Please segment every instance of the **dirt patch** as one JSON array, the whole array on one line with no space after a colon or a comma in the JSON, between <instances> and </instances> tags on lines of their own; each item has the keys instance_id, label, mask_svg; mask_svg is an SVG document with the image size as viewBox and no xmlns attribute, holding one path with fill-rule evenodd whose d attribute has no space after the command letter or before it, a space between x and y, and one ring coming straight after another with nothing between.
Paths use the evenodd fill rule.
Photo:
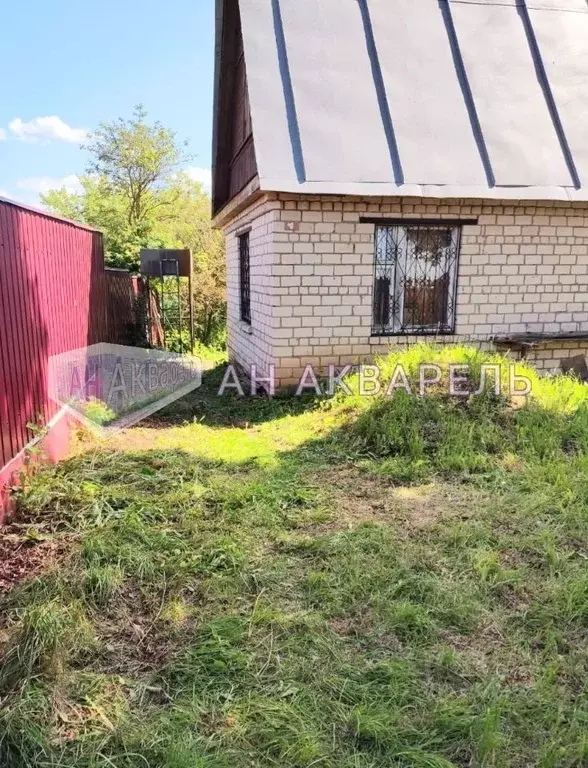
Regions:
<instances>
[{"instance_id":1,"label":"dirt patch","mask_svg":"<svg viewBox=\"0 0 588 768\"><path fill-rule=\"evenodd\" d=\"M343 466L320 473L316 478L318 484L331 489L335 514L329 522L318 526L322 532L332 532L351 529L357 525L366 523L385 524L396 524L400 533L428 529L445 519L468 519L473 516L481 501L480 494L473 489L440 482L433 482L417 486L397 487L388 478L370 474L351 466Z\"/></svg>"},{"instance_id":2,"label":"dirt patch","mask_svg":"<svg viewBox=\"0 0 588 768\"><path fill-rule=\"evenodd\" d=\"M338 635L344 637L353 637L362 636L368 633L372 625L373 621L370 610L358 615L349 617L337 617L328 621L329 627Z\"/></svg>"},{"instance_id":3,"label":"dirt patch","mask_svg":"<svg viewBox=\"0 0 588 768\"><path fill-rule=\"evenodd\" d=\"M54 567L57 560L64 549L64 541L57 539L39 540L17 534L10 527L0 528L0 593L8 591L19 583L29 579L41 572Z\"/></svg>"}]
</instances>

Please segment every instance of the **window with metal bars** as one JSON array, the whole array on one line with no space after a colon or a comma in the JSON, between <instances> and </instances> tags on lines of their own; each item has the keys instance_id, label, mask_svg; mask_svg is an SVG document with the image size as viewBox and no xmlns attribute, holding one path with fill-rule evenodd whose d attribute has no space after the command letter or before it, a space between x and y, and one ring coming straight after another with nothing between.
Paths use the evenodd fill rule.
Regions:
<instances>
[{"instance_id":1,"label":"window with metal bars","mask_svg":"<svg viewBox=\"0 0 588 768\"><path fill-rule=\"evenodd\" d=\"M417 223L404 225L375 225L375 262L373 296L373 335L432 334L449 334L455 331L455 307L458 265L461 235L461 227L457 225L437 224L421 224Z\"/></svg>"},{"instance_id":2,"label":"window with metal bars","mask_svg":"<svg viewBox=\"0 0 588 768\"><path fill-rule=\"evenodd\" d=\"M249 232L239 235L239 274L240 296L240 317L242 321L251 324L250 276L250 261Z\"/></svg>"}]
</instances>

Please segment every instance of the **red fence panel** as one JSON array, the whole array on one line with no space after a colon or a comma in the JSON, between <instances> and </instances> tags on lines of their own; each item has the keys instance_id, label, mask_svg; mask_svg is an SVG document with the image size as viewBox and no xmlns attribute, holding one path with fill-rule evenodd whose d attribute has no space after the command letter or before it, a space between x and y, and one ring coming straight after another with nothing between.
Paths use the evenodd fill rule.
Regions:
<instances>
[{"instance_id":1,"label":"red fence panel","mask_svg":"<svg viewBox=\"0 0 588 768\"><path fill-rule=\"evenodd\" d=\"M114 344L126 344L130 345L134 343L136 334L135 328L137 323L136 302L139 294L140 278L134 277L126 270L106 268L104 275L103 293L106 310L106 325L102 327L103 336L102 340Z\"/></svg>"},{"instance_id":2,"label":"red fence panel","mask_svg":"<svg viewBox=\"0 0 588 768\"><path fill-rule=\"evenodd\" d=\"M102 236L100 232L0 199L0 487L7 482L6 469L35 435L28 424L45 425L59 413L59 407L48 399L48 357L95 343L121 339L117 323L127 323L129 304L123 312L123 302L119 302L119 310L113 315L109 312L110 296L109 278L105 275ZM120 282L132 282L128 274L118 278ZM125 294L132 310L132 300L127 289Z\"/></svg>"}]
</instances>

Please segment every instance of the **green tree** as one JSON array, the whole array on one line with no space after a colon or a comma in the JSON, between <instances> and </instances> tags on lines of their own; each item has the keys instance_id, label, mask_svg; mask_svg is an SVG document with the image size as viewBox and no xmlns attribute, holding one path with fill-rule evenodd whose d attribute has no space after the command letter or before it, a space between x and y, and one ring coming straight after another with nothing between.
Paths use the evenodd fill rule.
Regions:
<instances>
[{"instance_id":1,"label":"green tree","mask_svg":"<svg viewBox=\"0 0 588 768\"><path fill-rule=\"evenodd\" d=\"M137 271L139 248L160 245L157 233L159 219L174 216L174 207L180 193L175 187L175 179L180 167L189 160L184 145L178 141L175 134L158 122L150 124L143 106L139 105L135 108L132 118L103 123L91 134L84 148L89 154L86 176L81 177L82 193L69 195L64 189L51 191L41 197L43 204L56 213L104 230L107 264Z\"/></svg>"},{"instance_id":2,"label":"green tree","mask_svg":"<svg viewBox=\"0 0 588 768\"><path fill-rule=\"evenodd\" d=\"M151 239L152 229L151 222L133 223L129 222L127 200L123 194L113 191L104 178L86 175L80 178L82 190L80 193L69 193L66 189L52 190L41 196L42 203L50 210L58 215L101 229L105 237L105 253L106 263L110 266L138 271L138 260L139 250L143 247L148 247Z\"/></svg>"},{"instance_id":3,"label":"green tree","mask_svg":"<svg viewBox=\"0 0 588 768\"><path fill-rule=\"evenodd\" d=\"M159 123L149 125L144 109L138 106L130 120L121 119L100 125L90 137L85 148L90 154L86 175L81 177L81 193L70 193L64 189L50 191L41 198L44 205L54 213L99 228L104 232L107 265L138 272L139 249L147 247L190 248L194 256L194 297L196 333L199 340L206 345L218 343L223 333L225 320L225 268L223 239L220 233L212 229L210 199L199 184L179 169L188 161L184 144L180 144L173 133Z\"/></svg>"},{"instance_id":4,"label":"green tree","mask_svg":"<svg viewBox=\"0 0 588 768\"><path fill-rule=\"evenodd\" d=\"M175 134L158 122L151 125L146 122L147 114L142 105L137 105L130 120L119 119L109 123L102 123L90 137L85 149L91 154L87 172L104 180L113 194L122 196L127 204L128 224L137 226L148 221L155 211L162 206L168 206L174 202L159 193L169 186L175 174L189 159L184 150L186 144L180 145Z\"/></svg>"},{"instance_id":5,"label":"green tree","mask_svg":"<svg viewBox=\"0 0 588 768\"><path fill-rule=\"evenodd\" d=\"M173 183L166 192L174 203L168 208L162 208L159 214L157 232L163 247L190 248L193 254L194 268L193 274L195 321L198 339L207 346L218 345L223 340L226 317L226 278L224 240L221 232L212 228L210 212L211 208L209 196L203 192L200 184L191 179L184 172L176 175Z\"/></svg>"}]
</instances>

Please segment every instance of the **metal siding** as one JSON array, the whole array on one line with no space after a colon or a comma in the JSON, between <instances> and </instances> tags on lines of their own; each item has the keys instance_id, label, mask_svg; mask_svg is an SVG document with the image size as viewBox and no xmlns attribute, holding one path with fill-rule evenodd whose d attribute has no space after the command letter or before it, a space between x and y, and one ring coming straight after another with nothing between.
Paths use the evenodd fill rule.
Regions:
<instances>
[{"instance_id":1,"label":"metal siding","mask_svg":"<svg viewBox=\"0 0 588 768\"><path fill-rule=\"evenodd\" d=\"M129 334L129 327L135 322L135 314L134 307L136 299L140 294L142 284L140 278L131 276L129 272L122 270L111 270L107 269L103 275L104 285L104 294L106 298L105 307L107 311L107 321L103 327L107 327L107 335L109 343L124 345L130 343Z\"/></svg>"},{"instance_id":2,"label":"metal siding","mask_svg":"<svg viewBox=\"0 0 588 768\"><path fill-rule=\"evenodd\" d=\"M407 183L422 184L463 184L481 186L487 182L482 160L478 151L462 87L457 76L448 33L438 0L419 0L419 14L414 13L414 0L397 0L393 14L387 4L382 0L370 4L376 46L379 56L392 119L398 135L399 151Z\"/></svg>"},{"instance_id":3,"label":"metal siding","mask_svg":"<svg viewBox=\"0 0 588 768\"><path fill-rule=\"evenodd\" d=\"M400 0L392 13L389 0L240 0L256 157L261 190L316 194L395 195L452 198L588 200L586 146L583 132L588 117L586 37L588 6L584 0L525 0L473 0L431 0L416 2ZM217 131L225 118L221 110L217 115ZM390 163L391 155L402 174Z\"/></svg>"},{"instance_id":4,"label":"metal siding","mask_svg":"<svg viewBox=\"0 0 588 768\"><path fill-rule=\"evenodd\" d=\"M45 424L58 413L58 406L48 399L47 370L49 356L103 341L118 333L116 318L110 318L112 327L108 329L107 316L109 286L104 274L102 235L98 233L0 199L0 470L22 450L34 435L26 424Z\"/></svg>"},{"instance_id":5,"label":"metal siding","mask_svg":"<svg viewBox=\"0 0 588 768\"><path fill-rule=\"evenodd\" d=\"M241 20L253 130L256 144L260 143L264 149L262 155L256 152L256 163L261 176L269 177L274 174L281 178L304 180L303 160L300 154L300 140L292 94L288 77L289 64L282 37L280 7L277 0L240 0ZM220 115L220 121L225 119L225 115ZM300 173L296 170L301 165Z\"/></svg>"},{"instance_id":6,"label":"metal siding","mask_svg":"<svg viewBox=\"0 0 588 768\"><path fill-rule=\"evenodd\" d=\"M3 466L15 452L15 447L18 443L16 436L16 421L14 412L10 407L10 403L14 401L12 367L9 355L9 348L6 339L13 338L11 323L11 316L9 308L8 288L10 281L8 270L9 257L8 252L8 230L12 225L10 221L10 210L0 205L0 265L5 265L0 271L0 356L2 361L0 385L0 415L3 439Z\"/></svg>"},{"instance_id":7,"label":"metal siding","mask_svg":"<svg viewBox=\"0 0 588 768\"><path fill-rule=\"evenodd\" d=\"M586 71L586 62L588 58L588 13L556 13L530 9L530 15L551 87L580 180L583 187L588 186L588 147L586 119L578 119L578 115L588 115L588 77Z\"/></svg>"},{"instance_id":8,"label":"metal siding","mask_svg":"<svg viewBox=\"0 0 588 768\"><path fill-rule=\"evenodd\" d=\"M358 181L383 182L393 178L393 167L372 70L360 6L355 0L287 0L281 0L281 8L285 31L285 40L299 122L307 181L330 181L348 177Z\"/></svg>"},{"instance_id":9,"label":"metal siding","mask_svg":"<svg viewBox=\"0 0 588 768\"><path fill-rule=\"evenodd\" d=\"M5 387L9 395L8 406L10 418L10 426L12 434L12 451L21 447L26 443L26 424L28 420L23 417L23 409L21 397L24 389L24 384L22 354L22 336L18 324L18 319L16 314L18 290L20 277L16 270L15 249L15 239L16 229L15 212L10 209L2 211L2 240L3 290L2 302L4 310L4 317L5 327L1 330L7 334L7 352L5 374Z\"/></svg>"},{"instance_id":10,"label":"metal siding","mask_svg":"<svg viewBox=\"0 0 588 768\"><path fill-rule=\"evenodd\" d=\"M573 186L538 78L522 19L515 7L451 2L458 38L473 91L497 186Z\"/></svg>"}]
</instances>

